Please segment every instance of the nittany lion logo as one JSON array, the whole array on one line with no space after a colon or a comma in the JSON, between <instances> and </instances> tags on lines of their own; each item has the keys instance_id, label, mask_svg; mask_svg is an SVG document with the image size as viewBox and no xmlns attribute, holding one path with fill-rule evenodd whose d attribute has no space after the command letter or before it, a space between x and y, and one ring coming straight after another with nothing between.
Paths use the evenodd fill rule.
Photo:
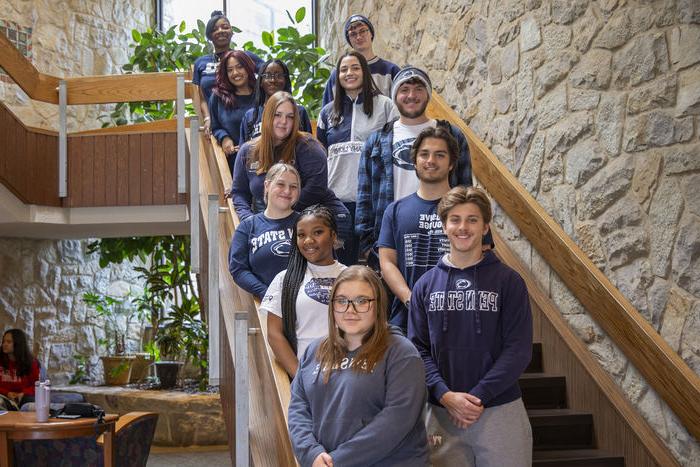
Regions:
<instances>
[{"instance_id":1,"label":"nittany lion logo","mask_svg":"<svg viewBox=\"0 0 700 467\"><path fill-rule=\"evenodd\" d=\"M290 252L291 242L288 238L287 240L281 240L274 243L270 248L273 253L277 256L282 257L288 257Z\"/></svg>"},{"instance_id":2,"label":"nittany lion logo","mask_svg":"<svg viewBox=\"0 0 700 467\"><path fill-rule=\"evenodd\" d=\"M206 66L202 73L202 74L207 75L216 74L219 64L218 62L208 62Z\"/></svg>"},{"instance_id":3,"label":"nittany lion logo","mask_svg":"<svg viewBox=\"0 0 700 467\"><path fill-rule=\"evenodd\" d=\"M411 160L410 154L411 148L415 139L413 138L409 138L394 143L392 150L393 164L401 169L414 171L415 167Z\"/></svg>"},{"instance_id":4,"label":"nittany lion logo","mask_svg":"<svg viewBox=\"0 0 700 467\"><path fill-rule=\"evenodd\" d=\"M469 288L471 284L469 280L465 279L458 279L455 284L456 288L459 289L467 289Z\"/></svg>"},{"instance_id":5,"label":"nittany lion logo","mask_svg":"<svg viewBox=\"0 0 700 467\"><path fill-rule=\"evenodd\" d=\"M314 300L325 305L328 305L330 298L330 293L336 278L328 277L325 278L312 278L305 286L304 290L307 295Z\"/></svg>"}]
</instances>

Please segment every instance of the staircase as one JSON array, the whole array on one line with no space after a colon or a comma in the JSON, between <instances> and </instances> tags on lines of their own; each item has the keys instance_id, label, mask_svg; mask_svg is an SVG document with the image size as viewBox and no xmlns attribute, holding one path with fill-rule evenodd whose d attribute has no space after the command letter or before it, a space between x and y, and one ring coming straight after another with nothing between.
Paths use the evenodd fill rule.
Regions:
<instances>
[{"instance_id":1,"label":"staircase","mask_svg":"<svg viewBox=\"0 0 700 467\"><path fill-rule=\"evenodd\" d=\"M532 429L533 439L533 466L561 467L570 466L595 467L625 467L624 457L608 453L596 448L593 414L569 409L567 403L566 380L563 376L544 373L542 343L533 343L532 361L519 381L525 406L527 410Z\"/></svg>"}]
</instances>

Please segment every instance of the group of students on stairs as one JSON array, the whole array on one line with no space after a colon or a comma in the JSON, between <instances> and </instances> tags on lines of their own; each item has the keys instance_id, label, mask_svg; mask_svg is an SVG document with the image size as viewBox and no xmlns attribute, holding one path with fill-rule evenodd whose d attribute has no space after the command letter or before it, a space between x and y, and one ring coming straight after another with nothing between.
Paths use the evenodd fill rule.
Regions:
<instances>
[{"instance_id":1,"label":"group of students on stairs","mask_svg":"<svg viewBox=\"0 0 700 467\"><path fill-rule=\"evenodd\" d=\"M495 257L489 229L493 209L484 190L473 187L468 142L458 127L425 115L433 87L427 72L411 65L403 68L377 57L373 52L374 28L367 16L351 15L342 27L350 49L339 57L326 87L314 138L306 109L294 102L288 68L279 60L264 62L253 54L229 49L232 33L230 21L217 10L207 24L206 33L216 53L196 60L193 82L199 86L206 133L214 136L228 158L234 181L229 193L241 222L231 242L228 267L237 284L261 301L260 310L267 315L268 339L277 360L293 380L288 423L293 448L301 466L436 465L525 466L532 463L532 433L517 381L531 360L532 320L527 290L521 277Z\"/></svg>"}]
</instances>

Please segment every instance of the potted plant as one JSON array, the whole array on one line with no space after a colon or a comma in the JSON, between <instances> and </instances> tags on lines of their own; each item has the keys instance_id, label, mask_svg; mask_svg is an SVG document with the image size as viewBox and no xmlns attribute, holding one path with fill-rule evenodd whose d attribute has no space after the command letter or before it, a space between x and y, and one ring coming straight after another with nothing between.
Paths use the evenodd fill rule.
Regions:
<instances>
[{"instance_id":1,"label":"potted plant","mask_svg":"<svg viewBox=\"0 0 700 467\"><path fill-rule=\"evenodd\" d=\"M133 307L128 294L122 298L94 293L84 293L83 298L84 303L93 308L96 313L95 317L105 318L105 337L98 342L104 347L106 355L100 357L103 363L105 384L110 385L123 385L129 382L132 366L135 356L127 354L127 339L132 322L138 315L138 309Z\"/></svg>"}]
</instances>

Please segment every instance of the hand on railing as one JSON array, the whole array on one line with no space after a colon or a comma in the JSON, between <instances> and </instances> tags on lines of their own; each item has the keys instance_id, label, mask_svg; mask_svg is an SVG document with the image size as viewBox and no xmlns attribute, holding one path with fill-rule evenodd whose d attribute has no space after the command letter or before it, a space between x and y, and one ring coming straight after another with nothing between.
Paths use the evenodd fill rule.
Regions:
<instances>
[{"instance_id":1,"label":"hand on railing","mask_svg":"<svg viewBox=\"0 0 700 467\"><path fill-rule=\"evenodd\" d=\"M202 128L204 133L207 138L211 137L211 130L210 117L205 117L203 121L203 126Z\"/></svg>"}]
</instances>

